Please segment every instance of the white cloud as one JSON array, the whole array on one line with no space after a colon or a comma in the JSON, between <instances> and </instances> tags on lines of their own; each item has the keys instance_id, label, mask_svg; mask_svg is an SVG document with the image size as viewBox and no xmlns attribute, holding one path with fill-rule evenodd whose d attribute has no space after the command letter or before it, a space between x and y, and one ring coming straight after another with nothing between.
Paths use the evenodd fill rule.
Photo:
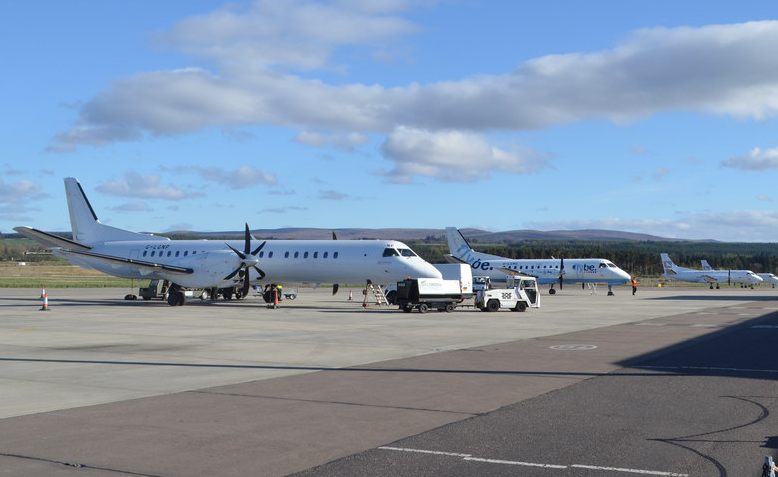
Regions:
<instances>
[{"instance_id":1,"label":"white cloud","mask_svg":"<svg viewBox=\"0 0 778 477\"><path fill-rule=\"evenodd\" d=\"M350 197L346 194L333 190L323 190L319 192L318 198L326 200L334 200L336 201L348 199Z\"/></svg>"},{"instance_id":2,"label":"white cloud","mask_svg":"<svg viewBox=\"0 0 778 477\"><path fill-rule=\"evenodd\" d=\"M161 184L160 176L152 175L145 176L134 172L126 172L123 179L106 181L96 187L97 191L110 195L138 198L171 200L175 201L204 195L202 193L186 191L174 185L167 185Z\"/></svg>"},{"instance_id":3,"label":"white cloud","mask_svg":"<svg viewBox=\"0 0 778 477\"><path fill-rule=\"evenodd\" d=\"M230 170L219 167L212 167L206 168L198 167L192 168L205 180L225 185L233 189L241 189L259 185L274 185L278 182L276 176L272 174L263 172L250 165L243 165L234 170Z\"/></svg>"},{"instance_id":4,"label":"white cloud","mask_svg":"<svg viewBox=\"0 0 778 477\"><path fill-rule=\"evenodd\" d=\"M584 220L552 221L529 222L524 226L535 229L548 230L561 229L565 230L596 229L616 230L639 233L643 233L672 238L695 239L711 239L725 241L764 242L778 242L778 211L730 211L713 213L684 213L673 219L631 219L611 218Z\"/></svg>"},{"instance_id":5,"label":"white cloud","mask_svg":"<svg viewBox=\"0 0 778 477\"><path fill-rule=\"evenodd\" d=\"M301 211L305 211L309 209L307 207L293 206L286 206L288 207L283 207L267 208L260 210L259 213L285 214L290 212Z\"/></svg>"},{"instance_id":6,"label":"white cloud","mask_svg":"<svg viewBox=\"0 0 778 477\"><path fill-rule=\"evenodd\" d=\"M313 147L332 147L346 151L351 152L358 146L362 145L368 142L367 135L359 133L335 134L327 134L309 131L302 131L293 139L298 143Z\"/></svg>"},{"instance_id":7,"label":"white cloud","mask_svg":"<svg viewBox=\"0 0 778 477\"><path fill-rule=\"evenodd\" d=\"M211 126L232 127L253 124L273 124L312 129L386 133L399 125L426 130L531 130L589 118L607 118L618 122L659 111L684 109L760 119L774 116L778 109L778 56L771 54L778 43L778 20L736 24L640 30L614 48L597 52L551 55L527 61L512 72L423 85L417 84L391 88L376 84L332 84L291 74L289 66L323 67L331 49L373 38L385 38L412 30L404 20L363 9L349 10L341 4L325 7L304 2L257 4L247 12L224 10L183 21L169 33L169 43L187 52L214 59L218 73L199 68L142 73L117 81L81 107L77 124L52 140L51 150L67 150L85 144L100 144L150 135L179 134ZM324 8L328 22L311 20L311 12ZM278 45L292 46L284 52L278 52ZM355 29L336 28L332 25L347 25Z\"/></svg>"},{"instance_id":8,"label":"white cloud","mask_svg":"<svg viewBox=\"0 0 778 477\"><path fill-rule=\"evenodd\" d=\"M111 210L119 212L147 212L151 210L145 202L135 201L122 204L108 208Z\"/></svg>"},{"instance_id":9,"label":"white cloud","mask_svg":"<svg viewBox=\"0 0 778 477\"><path fill-rule=\"evenodd\" d=\"M772 169L778 169L778 148L766 149L764 150L757 147L750 151L748 155L735 156L721 162L721 166L746 170L757 171Z\"/></svg>"},{"instance_id":10,"label":"white cloud","mask_svg":"<svg viewBox=\"0 0 778 477\"><path fill-rule=\"evenodd\" d=\"M668 168L662 167L657 167L654 171L653 175L654 179L659 180L665 177L670 172Z\"/></svg>"},{"instance_id":11,"label":"white cloud","mask_svg":"<svg viewBox=\"0 0 778 477\"><path fill-rule=\"evenodd\" d=\"M44 198L49 197L38 184L27 180L22 180L14 182L5 182L0 176L0 219L5 220L31 220L30 214L40 209L30 204L36 201Z\"/></svg>"},{"instance_id":12,"label":"white cloud","mask_svg":"<svg viewBox=\"0 0 778 477\"><path fill-rule=\"evenodd\" d=\"M760 201L770 202L773 200L772 199L769 195L765 194L759 194L755 196L756 199Z\"/></svg>"},{"instance_id":13,"label":"white cloud","mask_svg":"<svg viewBox=\"0 0 778 477\"><path fill-rule=\"evenodd\" d=\"M405 127L399 127L393 131L381 148L383 155L395 163L394 168L385 174L394 182L409 182L413 176L421 175L449 181L466 182L484 178L496 171L505 171L515 173L526 173L533 172L547 165L548 159L532 152L515 150L511 152L500 149L490 144L481 135L459 131L447 131L435 132Z\"/></svg>"}]
</instances>

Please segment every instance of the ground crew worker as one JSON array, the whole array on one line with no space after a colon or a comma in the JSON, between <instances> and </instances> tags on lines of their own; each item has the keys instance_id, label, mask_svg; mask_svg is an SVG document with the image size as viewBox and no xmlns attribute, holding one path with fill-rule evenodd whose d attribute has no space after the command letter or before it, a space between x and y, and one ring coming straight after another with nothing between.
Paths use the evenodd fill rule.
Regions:
<instances>
[{"instance_id":1,"label":"ground crew worker","mask_svg":"<svg viewBox=\"0 0 778 477\"><path fill-rule=\"evenodd\" d=\"M636 294L638 282L636 278L636 277L633 276L630 281L632 289L632 295L634 296Z\"/></svg>"},{"instance_id":2,"label":"ground crew worker","mask_svg":"<svg viewBox=\"0 0 778 477\"><path fill-rule=\"evenodd\" d=\"M776 466L771 456L765 456L764 463L762 469L762 477L774 477L778 471L778 466Z\"/></svg>"},{"instance_id":3,"label":"ground crew worker","mask_svg":"<svg viewBox=\"0 0 778 477\"><path fill-rule=\"evenodd\" d=\"M279 302L282 301L282 296L283 296L282 292L283 286L280 284L277 285L278 300Z\"/></svg>"}]
</instances>

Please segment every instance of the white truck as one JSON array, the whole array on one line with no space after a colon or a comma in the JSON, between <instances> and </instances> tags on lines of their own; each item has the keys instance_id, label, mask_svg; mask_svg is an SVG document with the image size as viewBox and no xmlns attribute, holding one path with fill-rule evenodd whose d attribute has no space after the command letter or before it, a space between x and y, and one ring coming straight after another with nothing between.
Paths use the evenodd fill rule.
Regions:
<instances>
[{"instance_id":1,"label":"white truck","mask_svg":"<svg viewBox=\"0 0 778 477\"><path fill-rule=\"evenodd\" d=\"M516 276L514 277L508 276L508 288L500 289L480 290L476 293L475 306L483 311L488 311L493 312L498 311L502 308L510 309L514 311L523 312L530 308L539 308L540 304L536 278L528 276Z\"/></svg>"},{"instance_id":2,"label":"white truck","mask_svg":"<svg viewBox=\"0 0 778 477\"><path fill-rule=\"evenodd\" d=\"M466 299L473 297L472 282L472 273L469 265L459 264L437 264L436 266L443 275L442 279L429 278L409 279L398 282L393 297L394 303L405 312L410 312L415 308L423 314L431 308L448 312L453 311L457 305Z\"/></svg>"},{"instance_id":3,"label":"white truck","mask_svg":"<svg viewBox=\"0 0 778 477\"><path fill-rule=\"evenodd\" d=\"M443 280L452 281L450 280L458 281L461 293L465 295L465 298L472 298L475 292L472 271L470 266L466 264L433 264L441 273ZM397 294L397 283L391 283L384 287L383 291L389 304L393 305L397 304L396 300Z\"/></svg>"}]
</instances>

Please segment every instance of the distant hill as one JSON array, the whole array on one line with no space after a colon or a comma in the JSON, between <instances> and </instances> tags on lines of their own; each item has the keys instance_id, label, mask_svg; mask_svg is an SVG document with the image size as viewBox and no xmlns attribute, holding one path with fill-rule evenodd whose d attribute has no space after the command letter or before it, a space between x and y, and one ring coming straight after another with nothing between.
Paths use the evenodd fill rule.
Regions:
<instances>
[{"instance_id":1,"label":"distant hill","mask_svg":"<svg viewBox=\"0 0 778 477\"><path fill-rule=\"evenodd\" d=\"M460 229L467 240L476 243L507 244L531 240L538 241L578 241L637 242L716 242L713 240L687 240L621 231L592 229L540 231L536 230L518 230L494 232L471 228ZM339 239L391 239L403 241L424 241L432 243L445 243L445 233L444 229L408 228L382 228L376 229L358 228L325 229L319 228L282 228L278 229L253 229L252 233L256 238L269 239L313 239L330 240L334 231ZM174 238L206 239L229 238L241 238L244 231L224 231L204 232L182 231L155 232L155 234ZM52 232L67 238L71 238L71 232ZM19 234L3 234L3 238L19 238Z\"/></svg>"}]
</instances>

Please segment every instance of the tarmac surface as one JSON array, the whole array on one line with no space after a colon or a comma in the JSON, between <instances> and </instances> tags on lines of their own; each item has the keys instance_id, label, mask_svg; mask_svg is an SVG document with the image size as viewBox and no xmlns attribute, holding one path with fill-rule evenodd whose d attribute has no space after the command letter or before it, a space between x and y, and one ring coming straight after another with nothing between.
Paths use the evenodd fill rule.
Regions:
<instances>
[{"instance_id":1,"label":"tarmac surface","mask_svg":"<svg viewBox=\"0 0 778 477\"><path fill-rule=\"evenodd\" d=\"M196 303L174 308L158 302L123 302L124 290L50 290L51 311L40 312L35 290L0 289L0 475L133 475L156 476L227 475L503 475L759 475L762 458L778 447L774 409L778 400L778 363L774 352L778 329L778 290L641 289L635 298L621 288L613 298L568 286L560 295L542 297L542 308L524 313L460 311L445 313L412 314L346 301L348 289L331 298L327 290L301 289L298 299L270 311L256 298L240 302Z\"/></svg>"}]
</instances>

